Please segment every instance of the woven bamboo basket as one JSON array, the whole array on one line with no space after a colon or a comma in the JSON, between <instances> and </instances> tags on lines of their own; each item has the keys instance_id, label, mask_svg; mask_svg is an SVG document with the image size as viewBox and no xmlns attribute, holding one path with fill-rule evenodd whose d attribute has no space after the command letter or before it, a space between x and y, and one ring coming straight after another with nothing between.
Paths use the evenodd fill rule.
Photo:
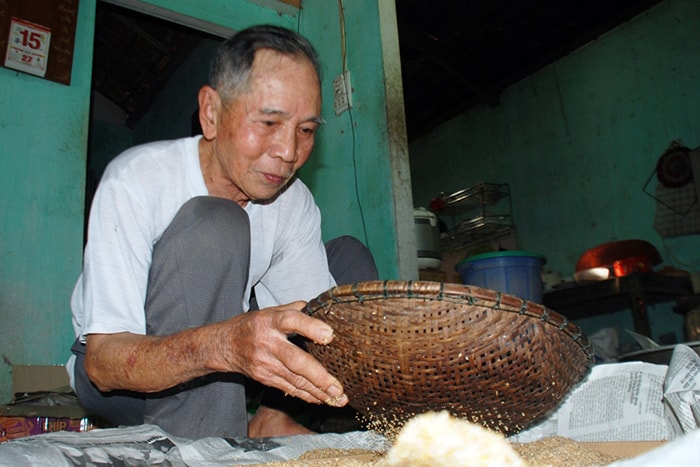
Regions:
<instances>
[{"instance_id":1,"label":"woven bamboo basket","mask_svg":"<svg viewBox=\"0 0 700 467\"><path fill-rule=\"evenodd\" d=\"M587 338L576 325L544 306L492 290L465 285L434 282L375 281L338 286L322 294L307 304L305 312L330 324L335 329L335 339L328 345L319 345L309 342L307 348L343 384L351 406L366 417L388 423L397 428L417 414L432 410L443 410L508 435L514 434L540 420L554 410L574 385L585 376L594 360L593 350Z\"/></svg>"}]
</instances>

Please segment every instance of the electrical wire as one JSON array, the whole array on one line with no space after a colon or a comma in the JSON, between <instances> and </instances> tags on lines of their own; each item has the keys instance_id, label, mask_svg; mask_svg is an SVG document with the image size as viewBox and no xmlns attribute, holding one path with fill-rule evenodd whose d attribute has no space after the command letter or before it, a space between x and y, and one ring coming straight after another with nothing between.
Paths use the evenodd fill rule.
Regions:
<instances>
[{"instance_id":1,"label":"electrical wire","mask_svg":"<svg viewBox=\"0 0 700 467\"><path fill-rule=\"evenodd\" d=\"M341 62L342 61L341 65L343 73L347 70L346 41L346 33L344 13L344 6L342 0L338 0L338 1L340 28Z\"/></svg>"},{"instance_id":2,"label":"electrical wire","mask_svg":"<svg viewBox=\"0 0 700 467\"><path fill-rule=\"evenodd\" d=\"M357 137L355 127L354 116L350 105L347 110L350 122L350 126L352 138L352 147L351 145L354 179L355 194L357 203L366 246L370 249L369 240L365 218L360 196L358 180L358 171L356 155L356 141ZM343 0L338 0L339 18L340 24L342 72L344 77L347 70L346 37L346 33ZM349 89L347 80L343 79L346 95L350 97L351 89Z\"/></svg>"},{"instance_id":3,"label":"electrical wire","mask_svg":"<svg viewBox=\"0 0 700 467\"><path fill-rule=\"evenodd\" d=\"M677 255L672 252L670 247L667 242L667 238L662 236L661 240L663 249L668 257L670 258L672 263L674 267L678 267L680 269L687 269L689 272L695 270L698 266L698 262L691 262L680 259Z\"/></svg>"},{"instance_id":4,"label":"electrical wire","mask_svg":"<svg viewBox=\"0 0 700 467\"><path fill-rule=\"evenodd\" d=\"M300 5L298 9L297 20L297 33L300 34L301 34L300 30L301 16L303 8L302 7L301 2Z\"/></svg>"}]
</instances>

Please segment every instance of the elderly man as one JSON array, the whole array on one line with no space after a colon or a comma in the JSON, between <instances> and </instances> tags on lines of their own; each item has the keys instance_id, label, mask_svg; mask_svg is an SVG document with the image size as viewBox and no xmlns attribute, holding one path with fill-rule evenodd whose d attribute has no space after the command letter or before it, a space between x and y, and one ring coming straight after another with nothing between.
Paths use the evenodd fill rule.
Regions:
<instances>
[{"instance_id":1,"label":"elderly man","mask_svg":"<svg viewBox=\"0 0 700 467\"><path fill-rule=\"evenodd\" d=\"M76 337L69 368L75 390L83 406L118 424L155 423L171 434L190 438L285 435L307 431L277 409L261 407L248 425L244 381L247 377L307 402L343 406L348 402L340 382L315 359L287 338L296 334L320 343L331 343L333 329L301 311L306 301L338 283L376 278L375 266L363 244L346 237L323 248L319 211L309 190L295 175L310 156L321 119L320 73L316 53L307 40L292 31L272 26L258 26L241 31L223 43L212 62L208 84L198 94L202 136L147 144L127 150L110 163L95 194L90 216L83 271L75 287L71 303ZM256 310L249 310L253 293Z\"/></svg>"}]
</instances>

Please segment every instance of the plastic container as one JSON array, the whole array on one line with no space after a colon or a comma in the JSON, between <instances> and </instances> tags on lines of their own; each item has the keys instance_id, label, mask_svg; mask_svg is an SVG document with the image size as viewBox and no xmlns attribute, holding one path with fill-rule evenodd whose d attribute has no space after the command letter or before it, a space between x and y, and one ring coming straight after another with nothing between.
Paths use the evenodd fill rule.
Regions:
<instances>
[{"instance_id":1,"label":"plastic container","mask_svg":"<svg viewBox=\"0 0 700 467\"><path fill-rule=\"evenodd\" d=\"M546 261L546 257L540 254L525 251L513 250L480 254L468 257L457 263L455 268L460 275L464 284L477 286L517 296L523 299L542 304L543 283L542 278L542 269Z\"/></svg>"},{"instance_id":2,"label":"plastic container","mask_svg":"<svg viewBox=\"0 0 700 467\"><path fill-rule=\"evenodd\" d=\"M420 207L414 209L414 213L417 253L419 269L436 269L440 268L442 261L442 257L440 247L440 237L438 219L436 215L424 208Z\"/></svg>"}]
</instances>

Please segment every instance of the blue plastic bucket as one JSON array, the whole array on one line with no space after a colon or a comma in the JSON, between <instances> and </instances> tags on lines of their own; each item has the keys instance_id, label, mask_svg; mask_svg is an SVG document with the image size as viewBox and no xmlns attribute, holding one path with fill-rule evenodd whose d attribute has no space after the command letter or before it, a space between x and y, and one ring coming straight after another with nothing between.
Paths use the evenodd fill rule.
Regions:
<instances>
[{"instance_id":1,"label":"blue plastic bucket","mask_svg":"<svg viewBox=\"0 0 700 467\"><path fill-rule=\"evenodd\" d=\"M468 257L456 264L455 268L461 276L463 284L472 285L498 291L516 296L537 303L542 303L543 284L542 279L542 268L546 261L546 257L540 254L524 251L512 250L481 254Z\"/></svg>"}]
</instances>

